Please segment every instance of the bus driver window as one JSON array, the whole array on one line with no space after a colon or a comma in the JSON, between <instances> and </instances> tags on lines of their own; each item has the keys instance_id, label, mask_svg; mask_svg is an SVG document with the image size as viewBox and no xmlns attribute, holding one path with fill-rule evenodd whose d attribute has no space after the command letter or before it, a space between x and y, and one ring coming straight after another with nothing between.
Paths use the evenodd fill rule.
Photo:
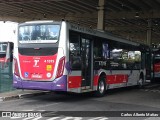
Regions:
<instances>
[{"instance_id":1,"label":"bus driver window","mask_svg":"<svg viewBox=\"0 0 160 120\"><path fill-rule=\"evenodd\" d=\"M75 70L80 70L81 68L81 60L80 49L80 45L79 36L75 34L71 34L70 37L70 56L71 68Z\"/></svg>"}]
</instances>

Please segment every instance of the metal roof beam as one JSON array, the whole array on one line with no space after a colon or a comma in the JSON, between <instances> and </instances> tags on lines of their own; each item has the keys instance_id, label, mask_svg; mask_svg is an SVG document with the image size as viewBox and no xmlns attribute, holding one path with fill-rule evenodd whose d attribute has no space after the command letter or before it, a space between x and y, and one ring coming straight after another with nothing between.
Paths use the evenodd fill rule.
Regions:
<instances>
[{"instance_id":1,"label":"metal roof beam","mask_svg":"<svg viewBox=\"0 0 160 120\"><path fill-rule=\"evenodd\" d=\"M152 7L141 0L130 0L131 3L136 5L137 7L142 8L142 11L149 11L151 8Z\"/></svg>"},{"instance_id":2,"label":"metal roof beam","mask_svg":"<svg viewBox=\"0 0 160 120\"><path fill-rule=\"evenodd\" d=\"M137 11L138 10L142 9L139 7L127 0L123 1L125 0L115 0L124 6L129 8L128 9Z\"/></svg>"},{"instance_id":3,"label":"metal roof beam","mask_svg":"<svg viewBox=\"0 0 160 120\"><path fill-rule=\"evenodd\" d=\"M151 6L152 9L160 10L160 3L154 0L144 0L144 2L150 6Z\"/></svg>"},{"instance_id":4,"label":"metal roof beam","mask_svg":"<svg viewBox=\"0 0 160 120\"><path fill-rule=\"evenodd\" d=\"M84 4L80 3L78 2L80 1L72 1L68 0L67 3L67 5L71 6L69 7L73 7L75 8L80 10L78 11L82 10L84 12L91 12L89 13L93 12L93 8L92 11L89 7L88 9L88 6L84 6ZM95 12L96 8L96 6L94 9ZM74 7L75 5L77 7Z\"/></svg>"}]
</instances>

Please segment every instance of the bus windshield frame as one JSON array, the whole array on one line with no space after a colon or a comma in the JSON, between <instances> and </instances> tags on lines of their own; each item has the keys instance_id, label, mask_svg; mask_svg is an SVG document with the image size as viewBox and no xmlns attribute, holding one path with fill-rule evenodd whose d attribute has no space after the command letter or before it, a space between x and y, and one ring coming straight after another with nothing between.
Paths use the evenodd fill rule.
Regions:
<instances>
[{"instance_id":1,"label":"bus windshield frame","mask_svg":"<svg viewBox=\"0 0 160 120\"><path fill-rule=\"evenodd\" d=\"M7 49L7 43L2 42L1 44L0 42L0 53L5 53Z\"/></svg>"},{"instance_id":2,"label":"bus windshield frame","mask_svg":"<svg viewBox=\"0 0 160 120\"><path fill-rule=\"evenodd\" d=\"M54 43L58 42L60 33L61 25L59 24L49 24L43 23L45 24L32 24L20 25L18 29L18 42L22 44L25 43Z\"/></svg>"}]
</instances>

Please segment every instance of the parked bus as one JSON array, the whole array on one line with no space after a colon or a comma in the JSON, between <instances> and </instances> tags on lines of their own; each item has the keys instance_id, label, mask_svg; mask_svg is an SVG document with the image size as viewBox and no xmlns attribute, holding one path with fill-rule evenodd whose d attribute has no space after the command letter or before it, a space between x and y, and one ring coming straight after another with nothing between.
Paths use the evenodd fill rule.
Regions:
<instances>
[{"instance_id":1,"label":"parked bus","mask_svg":"<svg viewBox=\"0 0 160 120\"><path fill-rule=\"evenodd\" d=\"M152 82L158 81L159 78L160 80L160 49L159 48L155 49L153 47L152 52L152 64L151 69L152 67L152 73L151 71L152 75Z\"/></svg>"},{"instance_id":2,"label":"parked bus","mask_svg":"<svg viewBox=\"0 0 160 120\"><path fill-rule=\"evenodd\" d=\"M1 41L0 44L0 68L3 69L7 67L8 67L8 63L11 62L12 62L13 58L13 53L12 55L13 51L13 44L14 46L13 42L5 41Z\"/></svg>"},{"instance_id":3,"label":"parked bus","mask_svg":"<svg viewBox=\"0 0 160 120\"><path fill-rule=\"evenodd\" d=\"M58 91L63 91L79 93L94 91L97 96L103 96L108 88L109 89L124 87L136 85L143 86L145 82L146 78L146 62L147 58L146 53L146 46L115 36L109 33L97 31L89 28L87 28L64 21L59 22L51 21L32 21L19 24L18 29L18 39L15 45L14 50L14 57L13 80L13 87L20 89L24 89Z\"/></svg>"}]
</instances>

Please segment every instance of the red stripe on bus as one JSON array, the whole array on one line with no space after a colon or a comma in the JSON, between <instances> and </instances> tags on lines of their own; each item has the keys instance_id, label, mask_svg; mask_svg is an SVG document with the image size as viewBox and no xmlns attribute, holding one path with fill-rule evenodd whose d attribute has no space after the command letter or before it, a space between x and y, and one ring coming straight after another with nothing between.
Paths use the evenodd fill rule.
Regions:
<instances>
[{"instance_id":1,"label":"red stripe on bus","mask_svg":"<svg viewBox=\"0 0 160 120\"><path fill-rule=\"evenodd\" d=\"M128 82L128 75L118 74L120 75L107 75L107 84L113 84L124 83Z\"/></svg>"},{"instance_id":2,"label":"red stripe on bus","mask_svg":"<svg viewBox=\"0 0 160 120\"><path fill-rule=\"evenodd\" d=\"M57 54L56 54L49 56L28 56L19 54L19 58L20 64L19 64L21 69L20 71L22 75L23 78L33 80L50 80L52 77L54 72L55 72L54 70L56 62L57 56Z\"/></svg>"},{"instance_id":3,"label":"red stripe on bus","mask_svg":"<svg viewBox=\"0 0 160 120\"><path fill-rule=\"evenodd\" d=\"M160 63L156 64L154 64L154 72L160 72Z\"/></svg>"},{"instance_id":4,"label":"red stripe on bus","mask_svg":"<svg viewBox=\"0 0 160 120\"><path fill-rule=\"evenodd\" d=\"M2 58L0 58L0 68L4 68L5 62L6 57Z\"/></svg>"},{"instance_id":5,"label":"red stripe on bus","mask_svg":"<svg viewBox=\"0 0 160 120\"><path fill-rule=\"evenodd\" d=\"M0 62L5 62L5 58L6 60L5 56L4 58L0 58Z\"/></svg>"},{"instance_id":6,"label":"red stripe on bus","mask_svg":"<svg viewBox=\"0 0 160 120\"><path fill-rule=\"evenodd\" d=\"M81 87L82 79L82 77L80 76L69 76L68 81L68 88L77 88Z\"/></svg>"},{"instance_id":7,"label":"red stripe on bus","mask_svg":"<svg viewBox=\"0 0 160 120\"><path fill-rule=\"evenodd\" d=\"M94 81L93 85L96 86L98 85L98 82L99 76L94 76Z\"/></svg>"}]
</instances>

